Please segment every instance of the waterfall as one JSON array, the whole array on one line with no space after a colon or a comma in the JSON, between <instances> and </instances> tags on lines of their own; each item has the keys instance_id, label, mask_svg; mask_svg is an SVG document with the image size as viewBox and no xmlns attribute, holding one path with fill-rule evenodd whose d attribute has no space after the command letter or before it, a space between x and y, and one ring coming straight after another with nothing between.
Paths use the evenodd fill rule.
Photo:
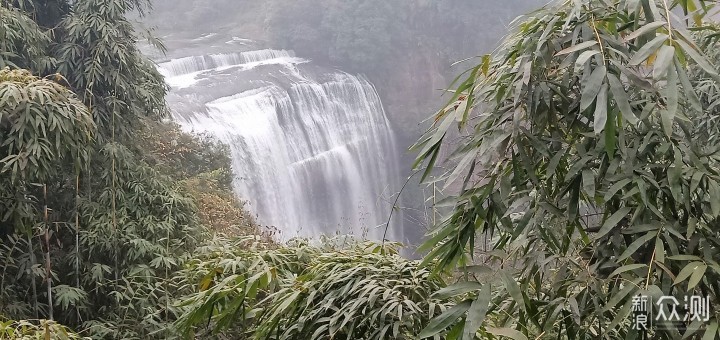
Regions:
<instances>
[{"instance_id":1,"label":"waterfall","mask_svg":"<svg viewBox=\"0 0 720 340\"><path fill-rule=\"evenodd\" d=\"M263 49L265 50L250 51L237 53L221 54L212 54L200 56L192 56L174 59L159 64L159 71L166 79L169 85L175 88L181 88L192 86L200 75L205 71L216 70L223 70L229 67L240 67L244 69L251 69L261 65L278 64L299 64L307 61L296 57L292 52L284 50L279 50Z\"/></svg>"},{"instance_id":2,"label":"waterfall","mask_svg":"<svg viewBox=\"0 0 720 340\"><path fill-rule=\"evenodd\" d=\"M210 133L230 146L235 175L234 187L238 196L249 202L248 209L256 214L261 224L274 227L281 231L279 238L308 237L336 233L362 235L380 241L391 209L393 196L400 188L400 173L398 169L398 156L392 132L375 88L366 78L338 71L319 68L287 51L260 50L247 52L186 57L160 63L160 70L172 88L169 101L175 120L188 131ZM395 224L388 232L388 239L403 240L399 225L400 216L396 211Z\"/></svg>"}]
</instances>

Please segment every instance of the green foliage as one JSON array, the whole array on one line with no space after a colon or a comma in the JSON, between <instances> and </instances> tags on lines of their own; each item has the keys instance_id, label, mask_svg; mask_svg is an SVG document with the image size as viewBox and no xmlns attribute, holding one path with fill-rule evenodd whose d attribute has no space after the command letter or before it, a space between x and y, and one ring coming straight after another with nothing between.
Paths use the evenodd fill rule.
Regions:
<instances>
[{"instance_id":1,"label":"green foliage","mask_svg":"<svg viewBox=\"0 0 720 340\"><path fill-rule=\"evenodd\" d=\"M124 147L117 144L108 144L96 155L94 172L101 182L96 184L102 191L80 200L79 210L81 222L80 244L83 272L93 274L83 276L81 283L88 294L86 312L88 316L104 315L105 328L112 329L112 338L144 338L156 332L163 332L174 311L169 309L169 299L175 288L163 285L181 265L185 255L193 248L201 234L193 200L177 190L169 179L141 161ZM98 325L86 324L90 329ZM71 261L67 269L72 272Z\"/></svg>"},{"instance_id":2,"label":"green foliage","mask_svg":"<svg viewBox=\"0 0 720 340\"><path fill-rule=\"evenodd\" d=\"M689 75L692 85L696 90L700 104L708 114L700 117L694 121L698 125L697 130L706 140L711 141L717 140L720 136L720 116L717 115L720 110L720 85L716 79L705 72L702 67L695 65L689 69ZM714 65L720 65L720 51L714 47L717 43L720 36L720 27L716 24L710 23L712 29L706 29L695 34L696 39L706 53L707 58Z\"/></svg>"},{"instance_id":3,"label":"green foliage","mask_svg":"<svg viewBox=\"0 0 720 340\"><path fill-rule=\"evenodd\" d=\"M215 171L218 171L218 184L220 188L228 191L232 190L232 180L230 151L228 146L207 135L197 135L183 132L176 123L145 122L139 137L140 143L136 144L137 152L143 154L147 163L161 170L175 179L180 180L192 178Z\"/></svg>"},{"instance_id":4,"label":"green foliage","mask_svg":"<svg viewBox=\"0 0 720 340\"><path fill-rule=\"evenodd\" d=\"M41 1L23 0L10 0L11 3L14 3L17 8L19 8L28 14L27 16L31 18L41 27L46 30L51 30L57 27L63 17L69 13L71 9L71 5L69 0L45 0Z\"/></svg>"},{"instance_id":5,"label":"green foliage","mask_svg":"<svg viewBox=\"0 0 720 340\"><path fill-rule=\"evenodd\" d=\"M231 241L217 238L211 245L201 248L198 256L190 262L186 270L189 284L198 283L197 292L187 297L181 304L186 312L177 322L182 330L192 334L201 330L197 326L210 322L212 332L217 333L228 330L237 335L242 334L252 338L371 339L411 339L425 326L432 315L446 309L445 305L430 297L432 293L444 286L443 280L428 269L418 267L419 262L407 260L397 255L394 246L347 240L331 240L319 246L313 246L301 241L284 246L270 248L252 238L241 238Z\"/></svg>"},{"instance_id":6,"label":"green foliage","mask_svg":"<svg viewBox=\"0 0 720 340\"><path fill-rule=\"evenodd\" d=\"M59 72L64 75L86 105L91 108L95 121L104 137L109 139L116 131L123 137L129 135L132 124L142 117L161 117L166 114L165 101L166 85L151 61L141 54L137 47L138 37L131 22L125 17L129 11L138 11L142 13L150 3L144 0L90 0L75 2L73 10L61 23L62 37L55 49Z\"/></svg>"},{"instance_id":7,"label":"green foliage","mask_svg":"<svg viewBox=\"0 0 720 340\"><path fill-rule=\"evenodd\" d=\"M0 226L6 222L18 227L37 216L34 206L36 200L31 195L33 183L43 182L58 174L58 169L64 164L74 165L79 169L86 163L94 130L94 125L87 109L75 96L71 91L54 82L33 76L27 71L19 70L11 71L7 68L0 70L0 151L0 185L7 189L0 191Z\"/></svg>"},{"instance_id":8,"label":"green foliage","mask_svg":"<svg viewBox=\"0 0 720 340\"><path fill-rule=\"evenodd\" d=\"M7 8L0 4L0 69L7 67L30 69L37 73L50 70L53 59L46 54L47 50L50 44L50 39L46 33L31 19L19 10L13 7Z\"/></svg>"},{"instance_id":9,"label":"green foliage","mask_svg":"<svg viewBox=\"0 0 720 340\"><path fill-rule=\"evenodd\" d=\"M259 235L263 234L250 213L244 209L244 203L237 199L233 191L232 182L231 160L228 146L223 144L207 135L193 135L183 132L176 123L146 122L138 137L139 142L134 146L142 146L136 150L150 166L178 181L183 190L194 200L198 208L198 216L201 224L214 231L229 235Z\"/></svg>"},{"instance_id":10,"label":"green foliage","mask_svg":"<svg viewBox=\"0 0 720 340\"><path fill-rule=\"evenodd\" d=\"M94 126L87 109L75 96L71 91L52 81L35 77L26 71L11 71L6 68L0 71L0 115L0 138L3 142L0 151L5 156L1 161L0 175L10 176L13 183L19 180L43 181L56 174L59 162L73 158L79 168L88 158L88 145L91 141Z\"/></svg>"},{"instance_id":11,"label":"green foliage","mask_svg":"<svg viewBox=\"0 0 720 340\"><path fill-rule=\"evenodd\" d=\"M90 339L75 334L67 328L51 320L39 320L35 322L29 320L25 320L13 321L15 320L4 321L0 319L0 339L15 340L48 340L46 339L59 340Z\"/></svg>"},{"instance_id":12,"label":"green foliage","mask_svg":"<svg viewBox=\"0 0 720 340\"><path fill-rule=\"evenodd\" d=\"M74 10L65 17L51 39L25 14L37 17L46 9L48 22L57 20L62 2L14 2L15 7L0 6L0 33L10 39L0 42L0 63L14 67L42 68L34 59L51 59L50 54L55 54L61 73L42 80L23 70L0 69L0 149L3 153L0 168L0 314L18 320L51 317L98 338L172 338L174 333L170 326L177 313L170 300L182 290L172 281L188 255L205 235L193 195L186 193L186 180L208 173L223 173L222 187L216 192L228 193L230 177L225 150L218 144L177 132L179 140L192 142L190 147L174 145L148 153L137 146L148 140L130 132L147 124L141 117L157 117L164 112L165 85L152 64L138 52L132 24L125 18L126 12L145 8L145 1L74 1ZM186 169L178 170L146 163L154 157ZM98 138L93 139L96 122L101 128Z\"/></svg>"},{"instance_id":13,"label":"green foliage","mask_svg":"<svg viewBox=\"0 0 720 340\"><path fill-rule=\"evenodd\" d=\"M450 157L458 165L440 177L454 194L447 200L453 208L448 217L433 230L424 248L430 251L425 262L438 261L437 271L461 267L471 283L470 275L480 271L489 282L472 288L473 292L486 288L493 295L478 293L476 298L457 305L458 311L451 315L462 332L449 332L448 338L508 336L518 339L548 336L572 339L599 338L615 339L639 336L627 324L633 296L641 293L650 296L696 294L710 297L712 305L720 303L717 224L720 213L719 140L705 138L697 121L713 115L699 101L689 75L719 79L718 74L695 43L692 36L674 13L676 5L702 20L703 8L698 1L582 1L558 1L513 23L510 34L493 54L487 56L460 82L448 106L435 116L436 125L418 143L418 163L428 160L425 176L432 174L445 139L455 122L462 135ZM681 322L667 329L656 329L651 337L661 339L703 334L700 323ZM475 248L478 233L490 240L492 251L482 252ZM453 322L426 329L425 334L437 334ZM473 254L486 263L477 267L470 258ZM712 338L716 329L709 327L705 335Z\"/></svg>"},{"instance_id":14,"label":"green foliage","mask_svg":"<svg viewBox=\"0 0 720 340\"><path fill-rule=\"evenodd\" d=\"M180 289L171 282L173 277L191 251L204 236L193 199L182 192L170 178L159 173L120 144L107 144L93 159L90 193L78 197L78 224L65 222L73 220L72 208L63 208L62 202L51 202L50 206L56 210L57 228L51 229L52 250L53 304L58 320L101 338L142 338L170 336L172 332L169 327L177 312L171 301ZM3 274L0 283L0 312L14 318L25 318L38 312L45 313L49 307L46 294L39 293L40 303L25 293L34 281L43 282L46 276L44 270L32 260L43 255L36 243L28 241L42 235L42 225L34 225L30 239L12 236L5 238L1 248L0 265Z\"/></svg>"}]
</instances>

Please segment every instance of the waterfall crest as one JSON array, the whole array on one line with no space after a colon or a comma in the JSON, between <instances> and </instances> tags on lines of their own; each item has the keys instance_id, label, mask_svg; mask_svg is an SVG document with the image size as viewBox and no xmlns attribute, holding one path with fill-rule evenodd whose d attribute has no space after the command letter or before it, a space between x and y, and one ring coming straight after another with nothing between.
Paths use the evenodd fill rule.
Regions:
<instances>
[{"instance_id":1,"label":"waterfall crest","mask_svg":"<svg viewBox=\"0 0 720 340\"><path fill-rule=\"evenodd\" d=\"M336 233L363 235L379 241L382 237L385 223L391 211L392 197L399 189L398 157L392 131L375 88L366 78L338 71L321 69L285 50L259 50L236 53L195 56L175 59L159 64L160 70L172 88L169 101L174 117L186 130L210 133L230 146L235 174L234 187L238 195L249 202L248 209L257 214L260 223L280 230L280 240L297 236L308 237ZM402 240L399 223L388 232L388 239Z\"/></svg>"}]
</instances>

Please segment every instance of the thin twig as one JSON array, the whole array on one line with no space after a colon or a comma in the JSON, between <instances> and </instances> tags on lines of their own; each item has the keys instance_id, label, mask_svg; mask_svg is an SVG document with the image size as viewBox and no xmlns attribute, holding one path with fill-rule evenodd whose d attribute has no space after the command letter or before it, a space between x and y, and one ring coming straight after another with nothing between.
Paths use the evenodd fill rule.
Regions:
<instances>
[{"instance_id":1,"label":"thin twig","mask_svg":"<svg viewBox=\"0 0 720 340\"><path fill-rule=\"evenodd\" d=\"M672 32L671 20L669 7L666 0L663 0L664 8L666 13L666 17L668 34L668 38L671 44L672 44L673 39Z\"/></svg>"},{"instance_id":2,"label":"thin twig","mask_svg":"<svg viewBox=\"0 0 720 340\"><path fill-rule=\"evenodd\" d=\"M413 177L421 171L423 169L418 169L408 177L398 193L391 208L385 227L382 239L381 248L384 253L384 247L386 239L387 232L389 228L389 226L393 213L401 195L407 185L411 179Z\"/></svg>"},{"instance_id":3,"label":"thin twig","mask_svg":"<svg viewBox=\"0 0 720 340\"><path fill-rule=\"evenodd\" d=\"M595 19L594 15L591 14L591 21L592 25L591 25L596 37L601 54L602 58L603 66L606 66L605 53L601 38L600 39L599 33L596 27Z\"/></svg>"},{"instance_id":4,"label":"thin twig","mask_svg":"<svg viewBox=\"0 0 720 340\"><path fill-rule=\"evenodd\" d=\"M648 289L650 281L650 279L652 271L652 267L656 257L657 247L655 247L652 254L650 261L648 265L648 272L646 280L645 289L646 290ZM663 241L659 240L660 234L661 229L659 229L657 233L656 239L656 243L658 241L662 242Z\"/></svg>"}]
</instances>

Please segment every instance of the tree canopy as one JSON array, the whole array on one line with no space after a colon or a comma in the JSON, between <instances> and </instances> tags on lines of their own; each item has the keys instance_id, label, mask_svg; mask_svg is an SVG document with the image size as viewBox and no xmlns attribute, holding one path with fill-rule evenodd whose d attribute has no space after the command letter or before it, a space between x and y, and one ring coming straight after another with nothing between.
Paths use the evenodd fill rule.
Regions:
<instances>
[{"instance_id":1,"label":"tree canopy","mask_svg":"<svg viewBox=\"0 0 720 340\"><path fill-rule=\"evenodd\" d=\"M343 237L276 244L258 227L231 192L232 175L226 147L207 138L185 134L174 125L156 121L166 113L164 80L136 46L140 37L127 17L132 10L144 13L150 4L143 0L33 1L0 1L0 235L0 338L169 338L207 336L248 338L399 339L413 338L484 339L502 338L633 339L644 337L628 323L638 296L706 296L712 305L720 305L720 138L718 121L720 52L713 49L720 31L707 17L715 2L699 0L558 0L514 21L507 36L493 53L477 58L476 65L458 78L446 107L432 116L433 126L414 147L424 179L444 184L442 202L448 213L428 235L422 262L401 258L396 244L359 241ZM353 3L339 1L325 21L330 27L349 25L332 33L337 40L329 53L357 64L378 62L393 52L354 54L347 51L374 45L363 33L378 34L399 29L382 15L392 5L373 1ZM705 318L682 320L649 330L654 339L717 338L720 312L714 309ZM377 19L369 22L354 20L350 12ZM393 36L375 42L392 48Z\"/></svg>"},{"instance_id":2,"label":"tree canopy","mask_svg":"<svg viewBox=\"0 0 720 340\"><path fill-rule=\"evenodd\" d=\"M178 311L172 300L188 287L178 287L171 282L194 249L211 229L236 234L261 234L256 225L229 190L230 159L220 144L180 132L176 126L152 121L165 116L166 85L152 62L139 52L137 30L127 16L130 11L143 11L150 5L147 1L102 0L74 1L0 1L0 294L0 338L35 337L43 327L45 336L56 338L77 338L50 318L95 338L127 338L170 337L176 333L171 326ZM218 213L219 208L204 206L203 214L198 214L198 202L209 195L227 214ZM221 183L199 195L196 182L201 180ZM237 219L219 222L201 217L208 215ZM178 147L178 139L187 143Z\"/></svg>"},{"instance_id":3,"label":"tree canopy","mask_svg":"<svg viewBox=\"0 0 720 340\"><path fill-rule=\"evenodd\" d=\"M450 148L455 167L439 177L454 194L446 200L452 212L428 237L426 264L438 260L436 270L461 269L467 277L456 284L462 302L440 319L458 319L450 337L472 338L477 330L484 336L504 335L522 339L549 336L567 338L636 338L639 332L626 325L633 306L633 296L702 295L717 305L720 273L717 223L720 213L719 140L707 137L703 122L715 120L715 110L699 99L697 81L719 78L692 31L713 30L703 21L711 2L647 0L629 1L576 1L557 1L515 21L503 43L491 54L485 56L457 86L449 105L435 115L436 125L417 144L418 162L427 161L425 176L430 176L442 150ZM711 340L717 331L717 313L708 323L684 321L654 332L653 338L673 338L698 332ZM439 333L448 322L426 328L423 337ZM458 126L460 137L448 145L452 126ZM484 236L491 248L481 251L476 240ZM487 283L476 277L480 272L492 278Z\"/></svg>"}]
</instances>

